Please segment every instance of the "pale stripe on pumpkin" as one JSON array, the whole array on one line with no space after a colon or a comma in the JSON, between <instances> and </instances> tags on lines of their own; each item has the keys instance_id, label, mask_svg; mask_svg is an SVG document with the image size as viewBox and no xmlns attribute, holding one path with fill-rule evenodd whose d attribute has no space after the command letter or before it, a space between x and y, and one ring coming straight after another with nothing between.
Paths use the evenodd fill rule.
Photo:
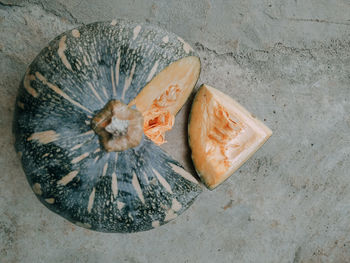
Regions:
<instances>
[{"instance_id":1,"label":"pale stripe on pumpkin","mask_svg":"<svg viewBox=\"0 0 350 263\"><path fill-rule=\"evenodd\" d=\"M76 136L76 137L80 137L88 135L94 134L94 131L93 130L89 130L89 131L83 133Z\"/></svg>"},{"instance_id":2,"label":"pale stripe on pumpkin","mask_svg":"<svg viewBox=\"0 0 350 263\"><path fill-rule=\"evenodd\" d=\"M116 96L116 87L114 79L114 74L113 67L111 64L110 68L111 76L112 88L113 92L113 96Z\"/></svg>"},{"instance_id":3,"label":"pale stripe on pumpkin","mask_svg":"<svg viewBox=\"0 0 350 263\"><path fill-rule=\"evenodd\" d=\"M87 152L75 158L70 162L73 164L75 164L86 158L88 155L89 157L89 153Z\"/></svg>"},{"instance_id":4,"label":"pale stripe on pumpkin","mask_svg":"<svg viewBox=\"0 0 350 263\"><path fill-rule=\"evenodd\" d=\"M114 198L116 198L118 194L118 187L117 176L115 172L113 172L112 175L111 187L113 194ZM115 155L115 164L117 163L119 155L118 156L118 152L116 152Z\"/></svg>"},{"instance_id":5,"label":"pale stripe on pumpkin","mask_svg":"<svg viewBox=\"0 0 350 263\"><path fill-rule=\"evenodd\" d=\"M36 184L33 184L32 188L35 194L40 195L42 195L41 185L38 183L34 183Z\"/></svg>"},{"instance_id":6,"label":"pale stripe on pumpkin","mask_svg":"<svg viewBox=\"0 0 350 263\"><path fill-rule=\"evenodd\" d=\"M99 147L93 152L96 153L100 152L101 148L100 150L100 147Z\"/></svg>"},{"instance_id":7,"label":"pale stripe on pumpkin","mask_svg":"<svg viewBox=\"0 0 350 263\"><path fill-rule=\"evenodd\" d=\"M35 73L35 74L37 78L41 81L42 81L42 83L46 85L52 90L56 93L64 98L70 102L74 105L75 105L84 110L92 114L92 111L88 109L79 103L75 101L71 98L63 91L55 85L51 83L49 83L45 77L41 74L38 72Z\"/></svg>"},{"instance_id":8,"label":"pale stripe on pumpkin","mask_svg":"<svg viewBox=\"0 0 350 263\"><path fill-rule=\"evenodd\" d=\"M138 25L134 28L133 33L133 39L134 41L137 37L141 29L141 27L142 26Z\"/></svg>"},{"instance_id":9,"label":"pale stripe on pumpkin","mask_svg":"<svg viewBox=\"0 0 350 263\"><path fill-rule=\"evenodd\" d=\"M87 83L87 84L97 99L103 104L104 104L104 102L97 92L95 88L93 87L92 83L88 82Z\"/></svg>"},{"instance_id":10,"label":"pale stripe on pumpkin","mask_svg":"<svg viewBox=\"0 0 350 263\"><path fill-rule=\"evenodd\" d=\"M108 99L108 94L106 88L103 86L102 85L102 90L106 98Z\"/></svg>"},{"instance_id":11,"label":"pale stripe on pumpkin","mask_svg":"<svg viewBox=\"0 0 350 263\"><path fill-rule=\"evenodd\" d=\"M177 211L181 210L182 206L180 202L178 202L174 197L172 201L172 205L171 209L177 212Z\"/></svg>"},{"instance_id":12,"label":"pale stripe on pumpkin","mask_svg":"<svg viewBox=\"0 0 350 263\"><path fill-rule=\"evenodd\" d=\"M83 57L83 61L86 66L90 65L89 64L88 60L87 62L87 58L84 54Z\"/></svg>"},{"instance_id":13,"label":"pale stripe on pumpkin","mask_svg":"<svg viewBox=\"0 0 350 263\"><path fill-rule=\"evenodd\" d=\"M179 41L183 44L183 48L184 50L187 54L191 51L193 51L192 47L180 37L177 37Z\"/></svg>"},{"instance_id":14,"label":"pale stripe on pumpkin","mask_svg":"<svg viewBox=\"0 0 350 263\"><path fill-rule=\"evenodd\" d=\"M152 222L152 227L154 227L154 228L159 226L160 224L161 223L157 220Z\"/></svg>"},{"instance_id":15,"label":"pale stripe on pumpkin","mask_svg":"<svg viewBox=\"0 0 350 263\"><path fill-rule=\"evenodd\" d=\"M34 97L38 97L38 92L33 88L32 87L30 82L33 80L35 80L35 76L31 74L29 74L29 69L28 69L25 74L23 82L24 87L28 93Z\"/></svg>"},{"instance_id":16,"label":"pale stripe on pumpkin","mask_svg":"<svg viewBox=\"0 0 350 263\"><path fill-rule=\"evenodd\" d=\"M146 173L143 173L146 183L149 184L149 182L148 177Z\"/></svg>"},{"instance_id":17,"label":"pale stripe on pumpkin","mask_svg":"<svg viewBox=\"0 0 350 263\"><path fill-rule=\"evenodd\" d=\"M126 98L125 97L125 93L127 89L128 89L132 81L136 66L136 62L134 62L132 66L132 67L129 77L128 76L125 80L125 83L122 95L122 99Z\"/></svg>"},{"instance_id":18,"label":"pale stripe on pumpkin","mask_svg":"<svg viewBox=\"0 0 350 263\"><path fill-rule=\"evenodd\" d=\"M66 136L59 138L60 141L65 140L70 140L68 139L83 137L89 135L93 135L95 134L93 130L89 130L89 131L73 136ZM83 142L83 143L77 145L72 148L71 150L75 150L79 148L85 143L87 142Z\"/></svg>"},{"instance_id":19,"label":"pale stripe on pumpkin","mask_svg":"<svg viewBox=\"0 0 350 263\"><path fill-rule=\"evenodd\" d=\"M64 185L64 186L68 184L70 182L76 177L79 172L80 171L73 171L71 172L65 176L60 179L57 183L57 184Z\"/></svg>"},{"instance_id":20,"label":"pale stripe on pumpkin","mask_svg":"<svg viewBox=\"0 0 350 263\"><path fill-rule=\"evenodd\" d=\"M197 180L189 173L182 168L174 164L170 163L169 163L173 170L187 180L192 182L196 184L198 184Z\"/></svg>"},{"instance_id":21,"label":"pale stripe on pumpkin","mask_svg":"<svg viewBox=\"0 0 350 263\"><path fill-rule=\"evenodd\" d=\"M115 81L117 87L119 83L120 65L121 57L121 52L122 51L118 50L118 55L117 53L118 58L115 66ZM115 97L116 95L116 89L113 94L114 94Z\"/></svg>"},{"instance_id":22,"label":"pale stripe on pumpkin","mask_svg":"<svg viewBox=\"0 0 350 263\"><path fill-rule=\"evenodd\" d=\"M107 161L103 168L102 176L103 178L106 174L108 167L108 163Z\"/></svg>"},{"instance_id":23,"label":"pale stripe on pumpkin","mask_svg":"<svg viewBox=\"0 0 350 263\"><path fill-rule=\"evenodd\" d=\"M118 194L118 188L117 177L115 171L114 173L113 171L112 176L111 186L114 198L116 198Z\"/></svg>"},{"instance_id":24,"label":"pale stripe on pumpkin","mask_svg":"<svg viewBox=\"0 0 350 263\"><path fill-rule=\"evenodd\" d=\"M73 37L78 38L80 37L80 33L77 29L73 29L71 32Z\"/></svg>"},{"instance_id":25,"label":"pale stripe on pumpkin","mask_svg":"<svg viewBox=\"0 0 350 263\"><path fill-rule=\"evenodd\" d=\"M36 140L41 143L43 144L47 144L55 141L58 140L60 135L56 133L56 132L52 130L50 130L46 131L38 132L31 134L31 136L27 138L27 141Z\"/></svg>"},{"instance_id":26,"label":"pale stripe on pumpkin","mask_svg":"<svg viewBox=\"0 0 350 263\"><path fill-rule=\"evenodd\" d=\"M166 213L165 216L164 221L169 221L177 217L177 215L175 214L173 209L169 209Z\"/></svg>"},{"instance_id":27,"label":"pale stripe on pumpkin","mask_svg":"<svg viewBox=\"0 0 350 263\"><path fill-rule=\"evenodd\" d=\"M79 144L78 144L71 148L72 151L76 150L83 146L85 144L83 143Z\"/></svg>"},{"instance_id":28,"label":"pale stripe on pumpkin","mask_svg":"<svg viewBox=\"0 0 350 263\"><path fill-rule=\"evenodd\" d=\"M46 202L50 204L52 204L56 201L55 200L54 198L49 198L45 199Z\"/></svg>"},{"instance_id":29,"label":"pale stripe on pumpkin","mask_svg":"<svg viewBox=\"0 0 350 263\"><path fill-rule=\"evenodd\" d=\"M162 38L162 40L164 43L168 43L169 42L169 38L170 37L166 36Z\"/></svg>"},{"instance_id":30,"label":"pale stripe on pumpkin","mask_svg":"<svg viewBox=\"0 0 350 263\"><path fill-rule=\"evenodd\" d=\"M146 82L149 82L153 77L158 67L159 61L157 60L154 64L146 80Z\"/></svg>"},{"instance_id":31,"label":"pale stripe on pumpkin","mask_svg":"<svg viewBox=\"0 0 350 263\"><path fill-rule=\"evenodd\" d=\"M173 193L171 187L168 183L158 172L158 171L152 168L152 169L158 180L161 184L167 191L168 192L171 194Z\"/></svg>"},{"instance_id":32,"label":"pale stripe on pumpkin","mask_svg":"<svg viewBox=\"0 0 350 263\"><path fill-rule=\"evenodd\" d=\"M117 201L117 206L120 211L125 205L126 204L120 201Z\"/></svg>"},{"instance_id":33,"label":"pale stripe on pumpkin","mask_svg":"<svg viewBox=\"0 0 350 263\"><path fill-rule=\"evenodd\" d=\"M145 203L144 197L142 193L142 188L141 190L140 184L137 177L135 173L133 173L132 184L138 196L142 203Z\"/></svg>"},{"instance_id":34,"label":"pale stripe on pumpkin","mask_svg":"<svg viewBox=\"0 0 350 263\"><path fill-rule=\"evenodd\" d=\"M89 197L88 205L87 209L88 213L92 213L91 212L93 205L95 197L95 187L93 187L93 189Z\"/></svg>"},{"instance_id":35,"label":"pale stripe on pumpkin","mask_svg":"<svg viewBox=\"0 0 350 263\"><path fill-rule=\"evenodd\" d=\"M18 107L22 109L23 111L24 109L24 103L19 101L17 103Z\"/></svg>"},{"instance_id":36,"label":"pale stripe on pumpkin","mask_svg":"<svg viewBox=\"0 0 350 263\"><path fill-rule=\"evenodd\" d=\"M59 44L58 50L57 52L62 62L65 66L68 69L72 71L72 69L71 65L68 60L64 52L67 48L66 42L66 38L68 37L64 36L60 39Z\"/></svg>"}]
</instances>

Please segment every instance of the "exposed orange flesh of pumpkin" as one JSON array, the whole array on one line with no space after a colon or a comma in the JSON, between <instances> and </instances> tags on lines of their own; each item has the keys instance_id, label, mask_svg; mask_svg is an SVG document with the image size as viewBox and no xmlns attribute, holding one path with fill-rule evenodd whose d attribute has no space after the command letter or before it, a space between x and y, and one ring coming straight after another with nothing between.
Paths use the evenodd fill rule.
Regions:
<instances>
[{"instance_id":1,"label":"exposed orange flesh of pumpkin","mask_svg":"<svg viewBox=\"0 0 350 263\"><path fill-rule=\"evenodd\" d=\"M176 86L171 86L156 99L153 102L150 109L143 113L144 119L144 134L154 142L159 145L163 144L165 142L165 132L171 130L175 122L175 117L167 108L175 103L181 91L177 84Z\"/></svg>"},{"instance_id":2,"label":"exposed orange flesh of pumpkin","mask_svg":"<svg viewBox=\"0 0 350 263\"><path fill-rule=\"evenodd\" d=\"M188 128L189 136L189 142L192 152L192 158L196 169L204 183L212 190L216 187L236 171L252 154L259 149L262 145L272 134L271 130L253 116L245 109L230 97L219 91L209 86L202 85L196 96L192 106L190 120Z\"/></svg>"},{"instance_id":3,"label":"exposed orange flesh of pumpkin","mask_svg":"<svg viewBox=\"0 0 350 263\"><path fill-rule=\"evenodd\" d=\"M221 169L220 174L224 173L226 169L231 166L230 150L231 151L235 148L239 147L239 144L234 142L234 139L246 126L235 117L229 114L225 108L214 100L211 100L207 108L207 113L209 117L212 114L211 120L208 124L208 138L206 148L206 153L211 161L220 169Z\"/></svg>"},{"instance_id":4,"label":"exposed orange flesh of pumpkin","mask_svg":"<svg viewBox=\"0 0 350 263\"><path fill-rule=\"evenodd\" d=\"M198 79L200 71L200 62L198 58L193 56L189 56L172 63L151 80L142 90L133 101L130 102L129 106L136 105L136 108L143 114L144 120L144 134L155 143L160 145L166 142L165 137L165 133L171 129L175 122L175 116L184 104L191 93Z\"/></svg>"}]
</instances>

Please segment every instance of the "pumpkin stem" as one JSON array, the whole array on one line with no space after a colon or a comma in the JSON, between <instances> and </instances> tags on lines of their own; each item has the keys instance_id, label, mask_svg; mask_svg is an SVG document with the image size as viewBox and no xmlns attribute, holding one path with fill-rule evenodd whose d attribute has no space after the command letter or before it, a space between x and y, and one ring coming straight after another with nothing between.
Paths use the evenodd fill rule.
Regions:
<instances>
[{"instance_id":1,"label":"pumpkin stem","mask_svg":"<svg viewBox=\"0 0 350 263\"><path fill-rule=\"evenodd\" d=\"M112 100L107 103L105 107L98 112L94 117L91 124L94 130L99 136L100 142L104 149L109 152L114 151L122 151L137 146L141 142L143 134L143 116L138 110L132 109L125 104L117 100Z\"/></svg>"},{"instance_id":2,"label":"pumpkin stem","mask_svg":"<svg viewBox=\"0 0 350 263\"><path fill-rule=\"evenodd\" d=\"M122 136L126 134L128 129L129 123L129 121L120 119L118 117L114 116L111 119L111 120L110 124L105 127L105 130L111 134L116 137Z\"/></svg>"}]
</instances>

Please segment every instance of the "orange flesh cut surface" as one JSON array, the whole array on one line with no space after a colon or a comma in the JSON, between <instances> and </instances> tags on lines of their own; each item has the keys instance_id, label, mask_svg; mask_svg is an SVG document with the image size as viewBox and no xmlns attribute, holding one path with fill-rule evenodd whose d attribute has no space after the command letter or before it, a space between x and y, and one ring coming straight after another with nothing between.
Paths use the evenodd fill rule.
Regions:
<instances>
[{"instance_id":1,"label":"orange flesh cut surface","mask_svg":"<svg viewBox=\"0 0 350 263\"><path fill-rule=\"evenodd\" d=\"M170 130L171 130L175 122L175 116L184 104L191 93L198 79L200 71L200 62L198 58L193 56L189 56L172 63L151 80L142 90L133 101L129 102L129 106L136 105L136 108L143 114L144 120L144 132L146 136L158 145L165 143L165 133Z\"/></svg>"},{"instance_id":2,"label":"orange flesh cut surface","mask_svg":"<svg viewBox=\"0 0 350 263\"><path fill-rule=\"evenodd\" d=\"M145 135L158 145L165 143L165 132L171 130L175 122L175 116L166 108L176 103L176 101L181 91L178 85L175 86L171 86L156 99L153 102L149 110L148 110L143 113L144 119L144 131Z\"/></svg>"},{"instance_id":3,"label":"orange flesh cut surface","mask_svg":"<svg viewBox=\"0 0 350 263\"><path fill-rule=\"evenodd\" d=\"M195 167L201 178L208 188L213 189L219 185L231 175L253 154L257 151L272 134L271 130L253 116L245 109L230 97L219 91L209 86L202 85L196 96L192 106L190 120L188 128L189 136L189 142L192 152L192 157Z\"/></svg>"}]
</instances>

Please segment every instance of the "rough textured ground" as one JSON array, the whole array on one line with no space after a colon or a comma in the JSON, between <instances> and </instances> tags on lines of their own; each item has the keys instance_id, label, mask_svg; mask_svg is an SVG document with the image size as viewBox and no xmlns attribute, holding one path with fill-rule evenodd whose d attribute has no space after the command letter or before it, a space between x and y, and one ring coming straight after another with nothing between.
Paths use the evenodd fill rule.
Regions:
<instances>
[{"instance_id":1,"label":"rough textured ground","mask_svg":"<svg viewBox=\"0 0 350 263\"><path fill-rule=\"evenodd\" d=\"M346 0L277 1L272 0L224 1L150 1L76 0L42 1L0 0L0 193L0 262L243 262L350 262L350 28L350 2ZM274 135L239 171L215 191L205 191L188 211L173 222L152 231L128 235L96 233L74 226L51 212L38 202L28 185L14 150L11 129L14 102L19 82L27 66L39 51L57 34L81 24L115 17L128 18L140 21L150 21L177 33L190 42L199 52L203 65L200 81L219 88L235 98L262 120L274 131ZM188 169L192 169L186 142L187 105L178 115L175 128L167 137L169 143L163 147L185 164Z\"/></svg>"}]
</instances>

